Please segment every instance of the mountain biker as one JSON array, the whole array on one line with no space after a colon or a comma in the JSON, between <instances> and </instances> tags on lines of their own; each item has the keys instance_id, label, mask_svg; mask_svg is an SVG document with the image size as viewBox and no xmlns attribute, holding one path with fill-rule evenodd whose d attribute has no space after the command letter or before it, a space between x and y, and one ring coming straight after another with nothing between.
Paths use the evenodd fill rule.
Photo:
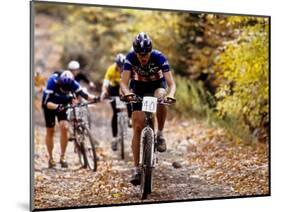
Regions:
<instances>
[{"instance_id":1,"label":"mountain biker","mask_svg":"<svg viewBox=\"0 0 281 212\"><path fill-rule=\"evenodd\" d=\"M109 96L114 97L119 96L120 94L120 83L121 73L125 60L125 55L120 53L116 55L115 62L115 63L108 67L103 82L101 97L101 99L103 99ZM112 146L112 150L115 151L117 150L117 136L118 132L117 121L117 114L118 110L116 107L116 102L114 99L111 103L113 114L111 122L112 132L113 137Z\"/></svg>"},{"instance_id":2,"label":"mountain biker","mask_svg":"<svg viewBox=\"0 0 281 212\"><path fill-rule=\"evenodd\" d=\"M146 33L141 32L134 38L133 45L133 49L127 54L121 78L121 82L120 84L122 92L129 102L132 100L131 91L135 94L142 97L145 95L154 96L158 98L164 98L175 101L174 97L176 88L172 73L170 70L169 64L165 56L159 51L152 48L152 41ZM144 113L141 111L142 103L132 103L132 109L133 113L132 116L133 128L132 151L133 149L134 166L135 166L133 175L130 182L134 185L139 185L141 175L139 165L140 141L140 135L144 125ZM163 134L163 130L165 122L167 111L166 107L163 105L158 105L156 114L158 123L157 140L157 151L162 152L166 151L166 143ZM127 86L130 79L130 87Z\"/></svg>"},{"instance_id":3,"label":"mountain biker","mask_svg":"<svg viewBox=\"0 0 281 212\"><path fill-rule=\"evenodd\" d=\"M78 61L72 60L68 63L68 70L70 70L73 74L75 78L75 79L78 83L82 83L80 82L82 81L87 84L90 88L94 89L96 87L94 83L91 81L89 79L85 74L81 72L80 67L80 65Z\"/></svg>"},{"instance_id":4,"label":"mountain biker","mask_svg":"<svg viewBox=\"0 0 281 212\"><path fill-rule=\"evenodd\" d=\"M62 108L67 104L73 102L73 96L70 94L73 93L84 98L88 100L94 100L95 96L84 92L78 82L74 80L74 76L70 71L66 70L60 74L56 73L52 74L47 81L47 85L43 92L42 103L46 127L46 142L47 148L49 155L49 168L52 168L56 166L56 162L54 161L52 153L53 149L54 141L53 143L55 120L57 116L59 124L60 132L60 136L61 152L60 161L61 167L65 168L69 167L65 159L65 153L67 145L68 140L68 136L67 132L68 126L66 110Z\"/></svg>"}]
</instances>

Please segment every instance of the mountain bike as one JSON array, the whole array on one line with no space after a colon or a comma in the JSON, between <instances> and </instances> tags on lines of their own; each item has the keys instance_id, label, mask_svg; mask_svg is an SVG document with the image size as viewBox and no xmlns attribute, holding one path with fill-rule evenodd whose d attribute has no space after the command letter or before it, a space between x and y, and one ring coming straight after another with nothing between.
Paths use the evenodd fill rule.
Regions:
<instances>
[{"instance_id":1,"label":"mountain bike","mask_svg":"<svg viewBox=\"0 0 281 212\"><path fill-rule=\"evenodd\" d=\"M141 199L147 199L148 194L152 193L153 181L153 171L155 167L157 160L157 149L156 151L157 144L156 135L154 129L153 121L154 117L154 113L156 113L157 107L158 104L163 105L170 105L176 102L174 99L170 98L169 101L149 96L140 97L133 94L132 95L134 99L132 102L142 102L142 110L145 115L145 123L144 127L141 132L140 149L140 156L141 178L141 182L140 189Z\"/></svg>"},{"instance_id":2,"label":"mountain bike","mask_svg":"<svg viewBox=\"0 0 281 212\"><path fill-rule=\"evenodd\" d=\"M78 153L79 161L83 168L88 168L93 171L97 171L97 156L95 146L95 142L90 132L89 127L87 123L87 114L84 112L89 110L87 108L88 105L97 103L99 101L99 97L98 97L92 101L88 102L79 103L75 105L73 105L65 106L64 109L68 110L68 114L69 114L68 118L72 128L72 134L71 138L69 138L70 141L74 141L75 151L76 152Z\"/></svg>"}]
</instances>

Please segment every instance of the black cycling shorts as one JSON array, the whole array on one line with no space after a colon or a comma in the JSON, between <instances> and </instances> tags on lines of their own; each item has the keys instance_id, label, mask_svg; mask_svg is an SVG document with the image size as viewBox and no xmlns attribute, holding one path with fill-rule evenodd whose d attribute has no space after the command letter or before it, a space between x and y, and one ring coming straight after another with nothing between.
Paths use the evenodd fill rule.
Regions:
<instances>
[{"instance_id":1,"label":"black cycling shorts","mask_svg":"<svg viewBox=\"0 0 281 212\"><path fill-rule=\"evenodd\" d=\"M130 89L132 89L133 93L141 97L148 96L154 96L154 92L159 88L164 88L165 90L167 86L166 83L165 79L164 78L159 80L147 82L140 81L136 81L132 80L130 83ZM142 103L133 103L132 106L132 111L141 111L142 107Z\"/></svg>"},{"instance_id":2,"label":"black cycling shorts","mask_svg":"<svg viewBox=\"0 0 281 212\"><path fill-rule=\"evenodd\" d=\"M51 128L53 128L55 125L55 120L57 116L58 121L67 120L67 115L66 111L62 112L58 112L55 110L51 110L45 107L43 107L44 116L45 120L45 123L46 127Z\"/></svg>"},{"instance_id":3,"label":"black cycling shorts","mask_svg":"<svg viewBox=\"0 0 281 212\"><path fill-rule=\"evenodd\" d=\"M110 96L119 96L120 85L119 87L119 85L115 86L110 86L109 84L108 88L108 92Z\"/></svg>"}]
</instances>

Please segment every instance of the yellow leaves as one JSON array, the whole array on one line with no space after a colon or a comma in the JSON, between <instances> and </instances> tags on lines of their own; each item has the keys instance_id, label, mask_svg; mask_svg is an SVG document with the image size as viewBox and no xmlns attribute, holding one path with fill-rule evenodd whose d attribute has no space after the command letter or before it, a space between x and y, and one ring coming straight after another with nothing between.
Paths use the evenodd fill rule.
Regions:
<instances>
[{"instance_id":1,"label":"yellow leaves","mask_svg":"<svg viewBox=\"0 0 281 212\"><path fill-rule=\"evenodd\" d=\"M225 80L221 82L216 94L218 101L217 107L219 114L223 114L238 120L243 120L245 115L249 122L247 123L242 121L242 123L245 127L249 125L256 127L263 125L262 121L262 116L257 114L268 113L268 93L264 91L268 91L268 63L267 59L268 51L268 32L264 30L262 26L257 24L252 27L245 28L244 31L236 41L231 43L226 43L225 51L221 54L215 65L219 73L223 71ZM235 23L246 22L251 19L247 19L236 17L228 18ZM231 87L230 87L228 81L232 82ZM260 102L264 102L261 106Z\"/></svg>"},{"instance_id":2,"label":"yellow leaves","mask_svg":"<svg viewBox=\"0 0 281 212\"><path fill-rule=\"evenodd\" d=\"M122 195L119 193L114 193L112 196L115 198L118 198Z\"/></svg>"}]
</instances>

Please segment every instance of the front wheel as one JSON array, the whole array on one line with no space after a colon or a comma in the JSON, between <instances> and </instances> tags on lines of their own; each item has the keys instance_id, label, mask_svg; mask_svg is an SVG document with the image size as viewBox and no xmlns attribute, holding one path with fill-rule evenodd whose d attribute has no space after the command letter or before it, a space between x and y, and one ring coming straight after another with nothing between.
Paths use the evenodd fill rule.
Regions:
<instances>
[{"instance_id":1,"label":"front wheel","mask_svg":"<svg viewBox=\"0 0 281 212\"><path fill-rule=\"evenodd\" d=\"M143 167L142 166L141 186L141 198L143 199L147 199L147 195L151 193L152 191L152 187L153 167L153 161L154 141L154 134L152 129L151 128L147 128L144 132L142 137L143 147L142 161Z\"/></svg>"},{"instance_id":2,"label":"front wheel","mask_svg":"<svg viewBox=\"0 0 281 212\"><path fill-rule=\"evenodd\" d=\"M88 128L85 128L84 140L83 145L84 143L84 148L85 158L87 165L92 171L96 171L97 169L97 157L94 140Z\"/></svg>"}]
</instances>

